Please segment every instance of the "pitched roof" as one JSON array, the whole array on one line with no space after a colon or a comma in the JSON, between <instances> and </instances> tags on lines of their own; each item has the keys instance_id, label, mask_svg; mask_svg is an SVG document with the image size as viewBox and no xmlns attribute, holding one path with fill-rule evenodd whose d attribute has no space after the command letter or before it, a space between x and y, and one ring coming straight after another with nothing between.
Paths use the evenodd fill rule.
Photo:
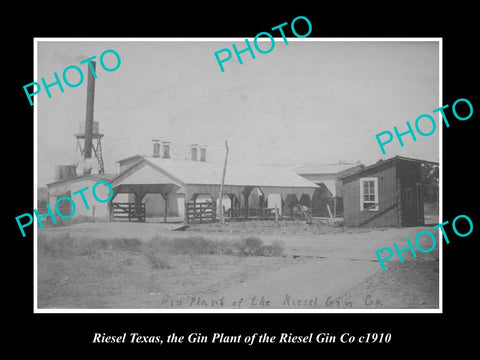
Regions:
<instances>
[{"instance_id":1,"label":"pitched roof","mask_svg":"<svg viewBox=\"0 0 480 360\"><path fill-rule=\"evenodd\" d=\"M109 181L116 177L118 175L116 174L83 174L77 176L65 179L53 181L53 182L46 184L47 188L58 185L64 183L68 183L68 182L72 183L84 180L105 180Z\"/></svg>"},{"instance_id":2,"label":"pitched roof","mask_svg":"<svg viewBox=\"0 0 480 360\"><path fill-rule=\"evenodd\" d=\"M121 164L128 161L135 159L140 159L145 157L145 156L138 154L134 154L136 155L129 156L129 157L118 160L117 163Z\"/></svg>"},{"instance_id":3,"label":"pitched roof","mask_svg":"<svg viewBox=\"0 0 480 360\"><path fill-rule=\"evenodd\" d=\"M377 166L388 164L392 163L392 167L397 161L406 161L418 163L423 164L427 164L427 163L436 165L440 164L437 162L433 162L431 161L412 158L405 157L397 155L393 157L385 160L381 159L375 163L357 171L352 173L350 173L340 177L340 179L344 179L353 176L362 172L367 171Z\"/></svg>"},{"instance_id":4,"label":"pitched roof","mask_svg":"<svg viewBox=\"0 0 480 360\"><path fill-rule=\"evenodd\" d=\"M346 164L342 163L336 164L326 164L312 163L308 163L301 166L292 167L291 169L298 174L336 174L349 169L354 168L362 164L358 163L352 164Z\"/></svg>"},{"instance_id":5,"label":"pitched roof","mask_svg":"<svg viewBox=\"0 0 480 360\"><path fill-rule=\"evenodd\" d=\"M302 187L315 188L319 186L302 177L291 170L273 167L264 166L244 165L228 163L227 166L224 184L236 186L263 186L286 187ZM149 164L164 171L185 184L220 184L222 179L223 163L159 158L155 157L145 157L144 160Z\"/></svg>"}]
</instances>

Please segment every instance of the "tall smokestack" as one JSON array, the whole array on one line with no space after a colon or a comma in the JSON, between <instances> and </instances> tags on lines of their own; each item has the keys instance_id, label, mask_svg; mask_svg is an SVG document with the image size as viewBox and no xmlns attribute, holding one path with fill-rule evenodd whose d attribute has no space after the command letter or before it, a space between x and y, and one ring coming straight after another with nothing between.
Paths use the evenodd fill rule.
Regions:
<instances>
[{"instance_id":1,"label":"tall smokestack","mask_svg":"<svg viewBox=\"0 0 480 360\"><path fill-rule=\"evenodd\" d=\"M93 75L92 70L89 65L88 69L87 90L87 101L86 110L85 129L84 152L84 159L85 165L90 162L87 160L92 158L92 148L93 146L92 141L93 129L94 107L95 80ZM84 166L83 174L91 174L91 167L87 166ZM94 71L95 69L96 63L93 60L91 63Z\"/></svg>"}]
</instances>

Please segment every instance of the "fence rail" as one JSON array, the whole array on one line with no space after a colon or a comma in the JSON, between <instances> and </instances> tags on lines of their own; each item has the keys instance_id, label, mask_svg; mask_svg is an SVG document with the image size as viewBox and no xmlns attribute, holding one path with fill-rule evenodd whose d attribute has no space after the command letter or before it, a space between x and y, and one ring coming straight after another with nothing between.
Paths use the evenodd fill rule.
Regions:
<instances>
[{"instance_id":1,"label":"fence rail","mask_svg":"<svg viewBox=\"0 0 480 360\"><path fill-rule=\"evenodd\" d=\"M330 208L330 211L333 217L343 217L344 212L343 207L343 197L326 197L320 199L312 205L312 215L315 217L330 217L330 212L329 214L328 208Z\"/></svg>"},{"instance_id":2,"label":"fence rail","mask_svg":"<svg viewBox=\"0 0 480 360\"><path fill-rule=\"evenodd\" d=\"M262 219L275 219L275 208L265 208L255 207L253 208L248 208L248 212L246 208L232 208L225 212L226 217L237 218L243 218L250 217Z\"/></svg>"},{"instance_id":3,"label":"fence rail","mask_svg":"<svg viewBox=\"0 0 480 360\"><path fill-rule=\"evenodd\" d=\"M213 202L202 202L196 203L192 202L188 202L185 206L185 216L188 222L192 222L199 221L201 224L205 221L216 221L216 204Z\"/></svg>"},{"instance_id":4,"label":"fence rail","mask_svg":"<svg viewBox=\"0 0 480 360\"><path fill-rule=\"evenodd\" d=\"M134 220L140 222L145 222L146 216L146 211L144 202L140 204L132 203L112 203L112 210L111 214L113 219L128 219L128 221Z\"/></svg>"}]
</instances>

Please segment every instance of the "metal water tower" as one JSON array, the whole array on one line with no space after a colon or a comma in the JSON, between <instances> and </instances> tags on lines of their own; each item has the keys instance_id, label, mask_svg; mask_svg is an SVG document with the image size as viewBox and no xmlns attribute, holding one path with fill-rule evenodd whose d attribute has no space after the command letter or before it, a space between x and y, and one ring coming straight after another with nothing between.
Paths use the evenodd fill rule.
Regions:
<instances>
[{"instance_id":1,"label":"metal water tower","mask_svg":"<svg viewBox=\"0 0 480 360\"><path fill-rule=\"evenodd\" d=\"M102 152L101 139L105 135L99 132L99 123L95 121L93 125L91 136L91 151L98 163L98 174L104 174L104 167L103 156ZM79 132L74 134L77 140L76 152L81 155L82 159L88 159L85 155L85 146L86 138L85 127L83 121L79 125ZM88 158L92 158L91 154Z\"/></svg>"}]
</instances>

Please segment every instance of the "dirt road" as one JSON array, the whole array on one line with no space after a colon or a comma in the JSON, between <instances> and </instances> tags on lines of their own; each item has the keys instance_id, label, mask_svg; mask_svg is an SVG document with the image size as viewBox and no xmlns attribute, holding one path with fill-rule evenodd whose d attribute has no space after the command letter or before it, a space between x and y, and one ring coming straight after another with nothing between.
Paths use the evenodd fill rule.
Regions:
<instances>
[{"instance_id":1,"label":"dirt road","mask_svg":"<svg viewBox=\"0 0 480 360\"><path fill-rule=\"evenodd\" d=\"M408 251L402 253L405 263L400 263L397 256L386 263L387 271L382 271L375 253L379 249L397 244L401 249L406 247L406 236L413 242L417 233L428 228L424 227L395 229L355 229L327 232L322 228L310 228L298 223L296 227L271 227L250 229L226 228L220 231L200 227L187 232L172 232L172 224L104 223L85 223L41 230L45 236L52 237L65 232L78 239L87 238L115 239L120 238L136 238L147 241L154 237L171 238L202 236L208 239L232 240L252 236L259 236L264 243L281 242L284 248L284 258L254 257L235 257L222 255L185 258L171 257L167 259L171 266L169 270L152 270L143 257L109 253L94 259L85 258L45 260L39 262L44 277L39 284L39 292L46 295L45 305L57 307L158 308L312 309L320 308L437 308L439 302L438 285L439 255L438 246L429 253L417 252L417 259ZM419 242L424 249L431 248L431 238L422 235ZM68 278L62 288L51 285L61 281ZM47 296L54 291L58 292L59 300ZM51 284L43 289L44 284Z\"/></svg>"},{"instance_id":2,"label":"dirt road","mask_svg":"<svg viewBox=\"0 0 480 360\"><path fill-rule=\"evenodd\" d=\"M305 309L330 307L334 305L332 301L339 296L347 289L362 282L366 278L378 270L378 263L367 261L355 261L333 258L324 259L312 258L306 260L298 257L298 264L293 264L282 269L262 274L241 284L234 284L229 288L219 292L229 302L244 298L242 307L248 307Z\"/></svg>"}]
</instances>

